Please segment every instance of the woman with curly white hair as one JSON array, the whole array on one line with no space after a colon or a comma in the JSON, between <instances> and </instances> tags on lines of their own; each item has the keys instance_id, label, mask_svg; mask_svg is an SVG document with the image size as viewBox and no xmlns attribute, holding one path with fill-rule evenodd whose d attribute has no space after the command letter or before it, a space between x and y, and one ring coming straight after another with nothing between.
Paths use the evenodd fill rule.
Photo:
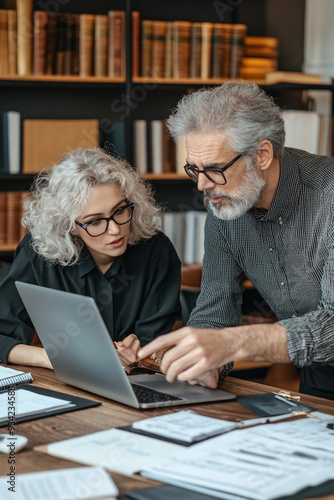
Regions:
<instances>
[{"instance_id":1,"label":"woman with curly white hair","mask_svg":"<svg viewBox=\"0 0 334 500\"><path fill-rule=\"evenodd\" d=\"M127 163L108 155L98 148L88 149L81 148L66 154L59 164L43 171L37 176L32 191L32 196L25 201L22 222L29 232L17 247L13 264L8 275L0 285L0 362L30 365L53 368L43 348L30 345L34 336L34 328L15 287L16 280L93 297L97 304L112 338L117 344L117 351L125 368L135 361L138 349L159 335L170 332L179 313L180 262L170 240L158 230L158 219L159 209L155 204L150 189Z\"/></svg>"}]
</instances>

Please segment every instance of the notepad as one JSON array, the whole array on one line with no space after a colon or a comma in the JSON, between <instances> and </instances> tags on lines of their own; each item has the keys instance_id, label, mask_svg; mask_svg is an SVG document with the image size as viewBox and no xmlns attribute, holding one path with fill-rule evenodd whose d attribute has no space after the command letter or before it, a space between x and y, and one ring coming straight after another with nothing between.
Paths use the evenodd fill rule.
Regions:
<instances>
[{"instance_id":1,"label":"notepad","mask_svg":"<svg viewBox=\"0 0 334 500\"><path fill-rule=\"evenodd\" d=\"M22 386L33 382L33 378L31 373L23 372L6 367L0 365L0 393L5 392L3 391L8 391L11 386L17 388Z\"/></svg>"},{"instance_id":2,"label":"notepad","mask_svg":"<svg viewBox=\"0 0 334 500\"><path fill-rule=\"evenodd\" d=\"M213 436L227 432L236 428L236 423L224 420L216 419L198 414L191 410L185 410L174 413L150 418L135 422L132 425L133 428L150 434L185 442L190 443L197 442Z\"/></svg>"}]
</instances>

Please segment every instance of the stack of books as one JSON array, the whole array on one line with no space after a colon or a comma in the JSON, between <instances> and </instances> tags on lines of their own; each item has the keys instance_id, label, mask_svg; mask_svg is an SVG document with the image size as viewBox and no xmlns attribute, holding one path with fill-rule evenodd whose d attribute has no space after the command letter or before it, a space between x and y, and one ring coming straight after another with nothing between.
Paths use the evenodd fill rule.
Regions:
<instances>
[{"instance_id":1,"label":"stack of books","mask_svg":"<svg viewBox=\"0 0 334 500\"><path fill-rule=\"evenodd\" d=\"M245 38L244 51L244 55L242 59L240 71L240 77L247 80L263 80L266 74L277 70L278 64L278 39L271 37L261 37L247 36Z\"/></svg>"},{"instance_id":2,"label":"stack of books","mask_svg":"<svg viewBox=\"0 0 334 500\"><path fill-rule=\"evenodd\" d=\"M22 209L22 204L23 200L30 196L30 192L18 191L14 192L11 191L7 192L0 192L0 245L17 245L28 231L20 224Z\"/></svg>"},{"instance_id":3,"label":"stack of books","mask_svg":"<svg viewBox=\"0 0 334 500\"><path fill-rule=\"evenodd\" d=\"M17 10L4 9L0 10L0 76L19 75L78 75L82 77L91 76L117 78L125 78L125 11L119 10L110 10L107 15L45 12L41 10L33 11L33 0L17 0Z\"/></svg>"},{"instance_id":4,"label":"stack of books","mask_svg":"<svg viewBox=\"0 0 334 500\"><path fill-rule=\"evenodd\" d=\"M241 24L212 23L208 22L196 23L185 21L165 21L141 20L139 12L135 11L132 15L133 55L133 76L138 77L174 79L186 79L190 78L203 79L216 78L225 79L240 77L240 67L247 27Z\"/></svg>"}]
</instances>

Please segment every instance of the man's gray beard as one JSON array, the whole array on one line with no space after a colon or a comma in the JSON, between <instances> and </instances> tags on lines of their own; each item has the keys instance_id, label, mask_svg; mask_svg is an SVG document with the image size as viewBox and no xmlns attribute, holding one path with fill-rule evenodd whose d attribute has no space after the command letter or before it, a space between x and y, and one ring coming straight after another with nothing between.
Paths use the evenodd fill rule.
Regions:
<instances>
[{"instance_id":1,"label":"man's gray beard","mask_svg":"<svg viewBox=\"0 0 334 500\"><path fill-rule=\"evenodd\" d=\"M250 210L256 203L259 199L265 186L265 181L261 179L256 170L253 168L247 171L242 186L233 192L228 194L223 190L210 190L204 191L204 195L215 216L223 220L233 220L239 218ZM223 197L230 202L226 206L219 203L214 204L210 202L210 198L218 198Z\"/></svg>"}]
</instances>

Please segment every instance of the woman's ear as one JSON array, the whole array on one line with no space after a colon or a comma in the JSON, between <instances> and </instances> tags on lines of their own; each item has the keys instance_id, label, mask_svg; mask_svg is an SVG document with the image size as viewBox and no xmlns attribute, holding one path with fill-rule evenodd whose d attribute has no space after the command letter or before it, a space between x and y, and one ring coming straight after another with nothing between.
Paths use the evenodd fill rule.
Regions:
<instances>
[{"instance_id":1,"label":"woman's ear","mask_svg":"<svg viewBox=\"0 0 334 500\"><path fill-rule=\"evenodd\" d=\"M273 149L272 143L268 140L263 140L260 144L260 145L257 152L257 164L259 169L263 171L268 169L272 163L274 158Z\"/></svg>"}]
</instances>

